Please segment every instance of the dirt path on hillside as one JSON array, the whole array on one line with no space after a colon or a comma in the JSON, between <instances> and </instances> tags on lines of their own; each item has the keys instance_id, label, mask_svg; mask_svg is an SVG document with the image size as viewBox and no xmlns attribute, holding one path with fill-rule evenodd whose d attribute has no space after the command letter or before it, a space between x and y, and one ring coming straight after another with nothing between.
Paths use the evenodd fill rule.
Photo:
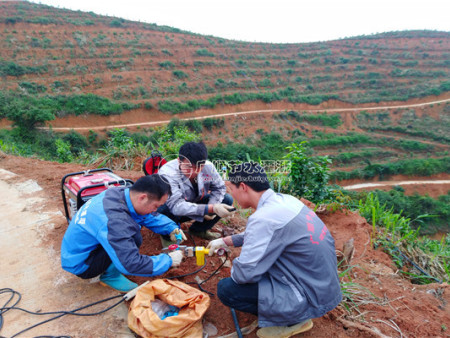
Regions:
<instances>
[{"instance_id":1,"label":"dirt path on hillside","mask_svg":"<svg viewBox=\"0 0 450 338\"><path fill-rule=\"evenodd\" d=\"M401 181L393 182L389 181L376 183L365 183L347 186L342 187L347 190L356 190L375 187L386 186L386 185L391 186L399 186L415 184L446 184L444 185L450 184L450 180L443 181L437 180L439 181Z\"/></svg>"},{"instance_id":2,"label":"dirt path on hillside","mask_svg":"<svg viewBox=\"0 0 450 338\"><path fill-rule=\"evenodd\" d=\"M383 109L399 109L419 107L449 102L450 98L449 99L445 99L422 103L404 105L388 106L366 107L340 108L305 109L301 110L308 113L316 113L325 111L329 113L357 111L365 110L368 111L373 111ZM119 128L145 126L154 126L167 124L171 121L166 119L167 120L151 121L146 121L134 123L105 125L99 126L98 125L79 127L52 127L51 129L55 131L68 131L73 130L78 131L101 130ZM215 118L231 116L235 116L255 114L283 112L284 111L292 108L286 108L284 109L279 109L257 110L234 112L230 113L212 114L205 113L198 116L179 118L181 120L200 120L208 118ZM49 127L42 127L42 129L49 129Z\"/></svg>"},{"instance_id":3,"label":"dirt path on hillside","mask_svg":"<svg viewBox=\"0 0 450 338\"><path fill-rule=\"evenodd\" d=\"M441 173L426 177L402 175L393 175L386 178L382 181L378 181L379 177L374 177L368 180L354 179L332 182L348 190L366 190L364 191L379 190L388 191L393 189L394 186L401 186L404 190L404 195L412 195L416 193L423 196L427 195L433 198L437 198L442 195L446 195L450 190L450 174L446 173Z\"/></svg>"},{"instance_id":4,"label":"dirt path on hillside","mask_svg":"<svg viewBox=\"0 0 450 338\"><path fill-rule=\"evenodd\" d=\"M447 195L450 190L450 180L415 180L407 181L403 180L401 181L382 181L374 183L362 183L344 186L342 187L347 190L362 190L366 191L377 190L389 191L395 186L401 186L404 190L404 195L412 195L416 193L420 195L427 195L433 198L437 198L443 195Z\"/></svg>"}]
</instances>

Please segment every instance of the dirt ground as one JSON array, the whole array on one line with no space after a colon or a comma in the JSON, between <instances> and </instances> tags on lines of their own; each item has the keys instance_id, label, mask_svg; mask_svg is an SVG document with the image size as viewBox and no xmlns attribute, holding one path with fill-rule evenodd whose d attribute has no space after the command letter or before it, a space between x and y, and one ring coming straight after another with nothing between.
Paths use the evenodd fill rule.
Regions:
<instances>
[{"instance_id":1,"label":"dirt ground","mask_svg":"<svg viewBox=\"0 0 450 338\"><path fill-rule=\"evenodd\" d=\"M0 168L17 175L9 177L5 174L0 177L1 198L0 207L2 214L0 231L5 259L0 260L0 286L13 288L22 293L23 298L19 306L31 310L49 311L74 308L117 294L95 282L83 281L65 272L60 268L59 255L61 240L67 226L63 213L60 185L62 177L68 173L89 169L78 165L42 161L35 159L1 155ZM348 282L345 293L353 290L352 300L359 306L350 312L342 305L321 318L314 319L314 328L301 337L401 337L449 337L450 309L450 288L445 284L414 285L402 277L387 254L370 246L371 226L360 216L351 212L339 211L333 214L318 214L335 238L337 252L344 252L344 243L353 238L354 242L354 251L351 263L353 267L343 280ZM34 336L46 334L79 337L100 336L104 337L133 336L126 326L126 304L98 316L83 318L67 316L32 330L20 336ZM204 326L214 325L218 331L217 336L228 335L235 331L230 311L220 303L216 296L211 296L211 305L204 317ZM16 311L10 311L4 315L5 323L0 335L10 336L42 319ZM147 254L159 253L161 246L159 237L143 229L144 244L140 252ZM211 257L200 274L179 279L187 283L194 282L196 277L205 280L222 262L219 257ZM223 234L242 229L246 220L237 215L215 229ZM194 271L196 266L193 258L186 258L180 268L170 270L163 277L174 276ZM229 276L230 267L223 267L218 274L202 285L205 290L215 294L218 279ZM254 316L238 312L239 326L244 327L256 320ZM136 171L115 171L121 177L135 180L143 174ZM141 283L154 278L132 277L136 282ZM196 245L206 245L205 241L194 238ZM230 255L231 259L240 253L236 248ZM0 305L6 301L5 296L0 295ZM255 331L244 337L256 337ZM186 244L194 244L190 238Z\"/></svg>"}]
</instances>

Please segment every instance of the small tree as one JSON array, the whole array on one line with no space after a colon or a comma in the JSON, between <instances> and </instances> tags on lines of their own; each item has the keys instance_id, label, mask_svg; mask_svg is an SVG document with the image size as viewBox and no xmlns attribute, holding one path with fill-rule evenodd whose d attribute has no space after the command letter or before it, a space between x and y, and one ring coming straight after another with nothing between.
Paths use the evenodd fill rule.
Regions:
<instances>
[{"instance_id":1,"label":"small tree","mask_svg":"<svg viewBox=\"0 0 450 338\"><path fill-rule=\"evenodd\" d=\"M74 158L72 153L70 149L71 148L70 143L63 140L59 138L58 137L55 141L55 142L57 149L56 154L57 152L58 162L62 163L65 162L72 162Z\"/></svg>"},{"instance_id":2,"label":"small tree","mask_svg":"<svg viewBox=\"0 0 450 338\"><path fill-rule=\"evenodd\" d=\"M327 185L329 178L329 170L328 165L332 162L327 156L323 157L311 157L307 155L305 145L308 142L304 141L298 144L293 144L287 147L289 153L283 158L290 161L290 171L289 175L290 179L289 188L289 192L300 197L303 197L315 203L323 201L330 197L330 191Z\"/></svg>"},{"instance_id":3,"label":"small tree","mask_svg":"<svg viewBox=\"0 0 450 338\"><path fill-rule=\"evenodd\" d=\"M31 97L24 98L8 100L5 110L7 118L12 121L14 126L18 127L23 132L31 132L35 130L36 126L41 125L48 121L55 119L54 109L41 100Z\"/></svg>"}]
</instances>

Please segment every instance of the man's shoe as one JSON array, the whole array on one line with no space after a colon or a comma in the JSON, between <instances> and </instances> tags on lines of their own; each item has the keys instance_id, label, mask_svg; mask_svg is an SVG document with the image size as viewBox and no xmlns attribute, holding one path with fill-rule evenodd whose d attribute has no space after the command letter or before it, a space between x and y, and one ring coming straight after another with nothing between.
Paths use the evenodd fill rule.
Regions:
<instances>
[{"instance_id":1,"label":"man's shoe","mask_svg":"<svg viewBox=\"0 0 450 338\"><path fill-rule=\"evenodd\" d=\"M211 240L217 239L222 237L219 233L213 232L209 230L203 231L198 232L189 230L190 234L194 235L194 236L202 238L202 239Z\"/></svg>"},{"instance_id":2,"label":"man's shoe","mask_svg":"<svg viewBox=\"0 0 450 338\"><path fill-rule=\"evenodd\" d=\"M129 280L124 276L120 272L112 263L108 268L100 277L100 283L103 285L108 286L122 293L126 293L139 286L137 284Z\"/></svg>"},{"instance_id":3,"label":"man's shoe","mask_svg":"<svg viewBox=\"0 0 450 338\"><path fill-rule=\"evenodd\" d=\"M263 338L287 338L300 333L305 332L309 330L313 327L313 323L311 319L299 323L292 326L276 326L266 327L259 329L256 333L258 337Z\"/></svg>"}]
</instances>

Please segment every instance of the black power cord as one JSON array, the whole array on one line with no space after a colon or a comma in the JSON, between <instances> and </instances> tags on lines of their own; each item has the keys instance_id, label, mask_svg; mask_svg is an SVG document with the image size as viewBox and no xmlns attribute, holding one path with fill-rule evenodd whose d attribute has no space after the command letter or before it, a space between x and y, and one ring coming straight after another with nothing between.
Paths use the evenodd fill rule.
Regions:
<instances>
[{"instance_id":1,"label":"black power cord","mask_svg":"<svg viewBox=\"0 0 450 338\"><path fill-rule=\"evenodd\" d=\"M197 282L186 282L186 284L194 284L198 286L200 290L212 296L216 295L215 294L206 290L202 288L201 284L205 283L206 282L216 274L224 265L228 259L228 254L225 250L225 259L222 263L214 272L210 274L208 278L199 283ZM169 277L165 277L165 279L169 279L182 278L188 276L193 275L199 272L205 267L207 262L205 257L205 263L198 269L190 273L174 276Z\"/></svg>"},{"instance_id":2,"label":"black power cord","mask_svg":"<svg viewBox=\"0 0 450 338\"><path fill-rule=\"evenodd\" d=\"M83 316L93 316L101 314L113 308L123 302L125 299L123 295L118 295L114 296L89 304L73 310L67 311L41 312L35 312L20 308L16 306L19 302L21 298L21 293L9 288L5 288L0 290L0 295L6 293L11 293L11 297L7 301L0 309L0 331L2 327L4 322L3 316L7 311L12 310L18 310L34 315L56 315L56 316L33 325L17 333L9 338L13 338L19 335L36 327L54 320L66 315ZM76 313L79 311L110 300L115 299L120 297L122 299L110 306L103 310L97 312L91 313ZM16 295L18 298L12 306L8 306L13 299ZM53 336L40 336L43 337L55 337ZM58 336L61 337L69 337L67 336Z\"/></svg>"},{"instance_id":3,"label":"black power cord","mask_svg":"<svg viewBox=\"0 0 450 338\"><path fill-rule=\"evenodd\" d=\"M216 274L224 265L228 259L228 254L226 250L225 251L225 259L221 265L206 279L199 283L197 282L186 282L186 284L194 284L198 286L200 290L212 296L216 295L215 294L206 290L202 288L201 284L205 283L206 282ZM202 270L206 265L207 262L205 257L205 263L198 269L193 272L181 275L168 277L163 277L166 279L170 279L181 278L196 274ZM187 232L188 235L193 243L193 247L195 247L195 241L193 237L190 232Z\"/></svg>"},{"instance_id":4,"label":"black power cord","mask_svg":"<svg viewBox=\"0 0 450 338\"><path fill-rule=\"evenodd\" d=\"M107 298L84 306L73 310L67 311L41 312L33 312L16 306L20 301L22 297L20 293L10 288L2 288L0 291L0 296L3 294L10 293L11 295L4 305L0 309L0 330L2 329L4 321L3 316L8 310L19 310L34 315L56 315L56 316L33 325L17 333L9 338L13 338L36 327L57 319L66 315L83 316L93 316L98 315L110 310L124 301L125 297L122 295L118 295ZM93 313L76 313L79 311L93 306L120 297L122 298L118 302L101 311ZM212 296L216 294L203 289L201 285L213 277L224 265L228 259L228 254L225 250L225 259L221 265L207 278L200 283L194 282L187 282L187 284L196 284L200 290ZM190 273L176 276L166 277L166 279L170 279L181 278L193 275L199 272L205 267L207 262L205 257L205 263L198 269ZM34 338L66 338L71 336L40 336ZM16 295L17 298L11 306L7 306L11 304ZM0 338L4 338L2 335Z\"/></svg>"}]
</instances>

